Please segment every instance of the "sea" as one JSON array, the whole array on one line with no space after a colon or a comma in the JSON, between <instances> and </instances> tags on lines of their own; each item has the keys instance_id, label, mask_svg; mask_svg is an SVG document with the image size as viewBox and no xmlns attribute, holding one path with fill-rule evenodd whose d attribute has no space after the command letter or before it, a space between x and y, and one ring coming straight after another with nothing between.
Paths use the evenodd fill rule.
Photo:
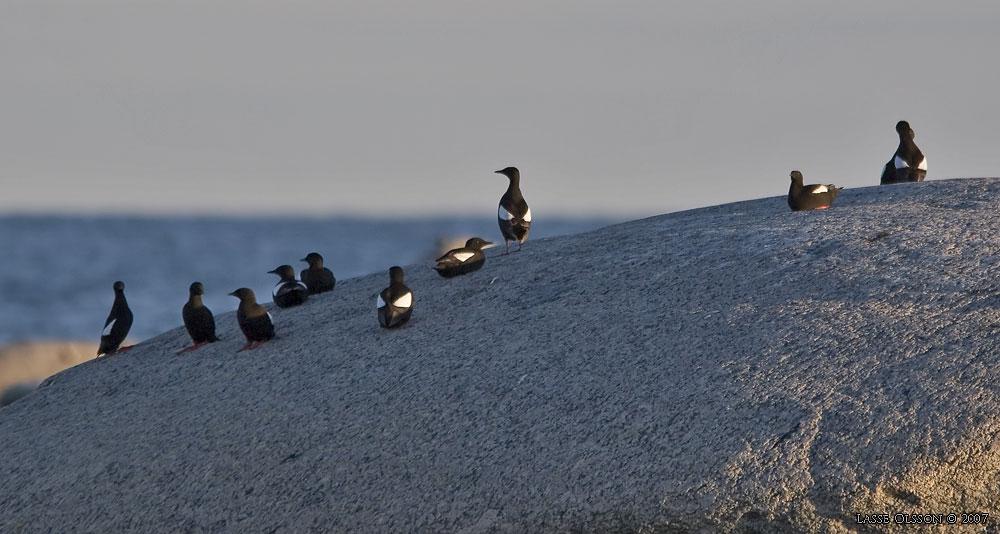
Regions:
<instances>
[{"instance_id":1,"label":"sea","mask_svg":"<svg viewBox=\"0 0 1000 534\"><path fill-rule=\"evenodd\" d=\"M129 338L140 341L182 324L180 310L186 301L190 282L201 281L205 287L204 303L217 314L236 309L238 301L227 294L240 286L253 289L261 302L268 301L277 277L267 272L282 264L291 264L298 272L307 266L298 260L310 252L319 252L338 280L386 270L393 265L425 264L430 269L442 243L478 236L503 244L495 219L471 217L400 219L268 217L264 218L140 216L77 216L9 215L0 218L0 347L13 342L39 340L98 340L114 298L112 286L117 279L125 282L127 300L136 317ZM549 219L534 221L529 240L583 232L618 222L613 219Z\"/></svg>"}]
</instances>

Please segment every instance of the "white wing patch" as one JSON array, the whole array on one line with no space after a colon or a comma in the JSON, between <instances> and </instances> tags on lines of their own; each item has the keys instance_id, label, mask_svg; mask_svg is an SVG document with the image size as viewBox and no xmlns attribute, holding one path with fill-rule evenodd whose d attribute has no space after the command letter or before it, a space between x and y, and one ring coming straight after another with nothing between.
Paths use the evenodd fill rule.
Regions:
<instances>
[{"instance_id":1,"label":"white wing patch","mask_svg":"<svg viewBox=\"0 0 1000 534\"><path fill-rule=\"evenodd\" d=\"M266 314L268 318L272 325L273 325L273 318L269 311Z\"/></svg>"},{"instance_id":2,"label":"white wing patch","mask_svg":"<svg viewBox=\"0 0 1000 534\"><path fill-rule=\"evenodd\" d=\"M824 185L819 185L811 192L814 194L825 193L829 191L829 189Z\"/></svg>"},{"instance_id":3,"label":"white wing patch","mask_svg":"<svg viewBox=\"0 0 1000 534\"><path fill-rule=\"evenodd\" d=\"M508 211L501 205L498 209L498 217L500 220L509 221L518 218L513 214ZM529 207L524 216L520 218L527 222L531 223L531 212Z\"/></svg>"},{"instance_id":4,"label":"white wing patch","mask_svg":"<svg viewBox=\"0 0 1000 534\"><path fill-rule=\"evenodd\" d=\"M116 323L116 319L111 319L113 320L109 323L107 325L104 329L101 336L105 336L110 335L111 330L115 324Z\"/></svg>"},{"instance_id":5,"label":"white wing patch","mask_svg":"<svg viewBox=\"0 0 1000 534\"><path fill-rule=\"evenodd\" d=\"M459 261L464 263L475 254L471 252L457 252L452 255Z\"/></svg>"},{"instance_id":6,"label":"white wing patch","mask_svg":"<svg viewBox=\"0 0 1000 534\"><path fill-rule=\"evenodd\" d=\"M302 282L301 281L297 281L298 286L300 290L308 292L308 286Z\"/></svg>"},{"instance_id":7,"label":"white wing patch","mask_svg":"<svg viewBox=\"0 0 1000 534\"><path fill-rule=\"evenodd\" d=\"M918 166L918 169L925 170L926 172L927 168L927 164L926 157L924 157Z\"/></svg>"},{"instance_id":8,"label":"white wing patch","mask_svg":"<svg viewBox=\"0 0 1000 534\"><path fill-rule=\"evenodd\" d=\"M894 157L894 162L895 168L899 169L909 167L909 165L903 160L898 156Z\"/></svg>"},{"instance_id":9,"label":"white wing patch","mask_svg":"<svg viewBox=\"0 0 1000 534\"><path fill-rule=\"evenodd\" d=\"M393 306L401 308L409 308L412 304L412 292L408 292L393 301Z\"/></svg>"},{"instance_id":10,"label":"white wing patch","mask_svg":"<svg viewBox=\"0 0 1000 534\"><path fill-rule=\"evenodd\" d=\"M381 309L382 308L386 305L380 294L377 297L377 309Z\"/></svg>"},{"instance_id":11,"label":"white wing patch","mask_svg":"<svg viewBox=\"0 0 1000 534\"><path fill-rule=\"evenodd\" d=\"M272 291L272 297L275 297L280 289L284 284L284 282L279 282L279 283L275 285Z\"/></svg>"}]
</instances>

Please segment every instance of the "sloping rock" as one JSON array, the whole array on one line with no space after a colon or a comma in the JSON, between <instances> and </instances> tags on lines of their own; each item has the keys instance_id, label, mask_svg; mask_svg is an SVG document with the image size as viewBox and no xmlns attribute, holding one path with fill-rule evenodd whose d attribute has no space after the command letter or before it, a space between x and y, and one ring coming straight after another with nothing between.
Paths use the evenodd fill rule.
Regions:
<instances>
[{"instance_id":1,"label":"sloping rock","mask_svg":"<svg viewBox=\"0 0 1000 534\"><path fill-rule=\"evenodd\" d=\"M859 524L857 514L996 512L1000 486L1000 366L997 267L1000 249L1000 179L974 179L845 190L830 211L791 213L780 196L660 216L579 235L526 243L523 253L490 257L481 272L444 281L426 265L408 267L407 282L416 295L413 321L396 332L377 327L373 301L387 279L385 272L338 282L337 289L298 308L274 311L279 338L252 352L235 353L241 342L232 313L218 316L223 341L181 357L173 353L188 342L177 328L120 355L74 367L46 381L35 393L0 411L0 450L7 472L0 490L0 531L47 532L73 526L76 531L275 532L982 532L985 526Z\"/></svg>"}]
</instances>

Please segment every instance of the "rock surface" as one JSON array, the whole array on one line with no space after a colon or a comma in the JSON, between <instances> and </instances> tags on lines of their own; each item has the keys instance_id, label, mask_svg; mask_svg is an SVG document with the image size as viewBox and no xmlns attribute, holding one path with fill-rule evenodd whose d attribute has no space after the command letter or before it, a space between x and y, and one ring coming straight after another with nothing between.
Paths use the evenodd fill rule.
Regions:
<instances>
[{"instance_id":1,"label":"rock surface","mask_svg":"<svg viewBox=\"0 0 1000 534\"><path fill-rule=\"evenodd\" d=\"M337 289L298 308L273 311L279 337L255 352L235 353L242 343L232 313L217 316L223 341L178 358L173 352L188 344L183 329L174 329L119 356L80 364L45 381L36 392L0 411L0 452L7 473L0 487L0 532L46 532L74 525L77 531L272 532L983 532L984 526L912 526L859 524L856 514L996 512L1000 489L1000 366L997 267L1000 249L1000 179L970 179L845 190L829 211L790 213L783 196L665 215L562 238L528 242L522 252L501 258L492 250L482 271L448 281L426 265L407 267L407 283L416 295L411 323L396 332L378 329L374 306L386 273L339 281Z\"/></svg>"}]
</instances>

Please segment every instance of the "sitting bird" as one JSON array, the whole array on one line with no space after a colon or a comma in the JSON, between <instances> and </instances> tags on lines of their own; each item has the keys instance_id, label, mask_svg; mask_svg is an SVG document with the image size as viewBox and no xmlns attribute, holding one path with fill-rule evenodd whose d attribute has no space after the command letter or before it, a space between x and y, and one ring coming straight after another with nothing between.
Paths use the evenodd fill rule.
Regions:
<instances>
[{"instance_id":1,"label":"sitting bird","mask_svg":"<svg viewBox=\"0 0 1000 534\"><path fill-rule=\"evenodd\" d=\"M507 176L509 183L508 188L500 200L498 210L498 223L502 234L505 240L506 250L505 254L509 254L509 242L518 241L518 252L529 233L531 222L531 212L521 193L519 186L520 175L517 167L507 167L494 172Z\"/></svg>"},{"instance_id":2,"label":"sitting bird","mask_svg":"<svg viewBox=\"0 0 1000 534\"><path fill-rule=\"evenodd\" d=\"M915 135L907 121L899 121L895 127L899 137L899 145L893 157L883 168L880 185L923 181L926 175L927 169L926 159L914 141Z\"/></svg>"},{"instance_id":3,"label":"sitting bird","mask_svg":"<svg viewBox=\"0 0 1000 534\"><path fill-rule=\"evenodd\" d=\"M215 334L215 324L214 317L210 309L204 306L202 299L204 292L203 283L195 282L189 286L189 298L182 310L182 316L184 324L192 340L193 345L183 349L177 353L179 355L200 348L203 344L219 341Z\"/></svg>"},{"instance_id":4,"label":"sitting bird","mask_svg":"<svg viewBox=\"0 0 1000 534\"><path fill-rule=\"evenodd\" d=\"M302 304L307 300L309 293L308 287L303 283L295 279L295 273L293 268L289 265L281 265L268 273L279 275L280 281L273 287L273 300L276 306L280 308L286 308Z\"/></svg>"},{"instance_id":5,"label":"sitting bird","mask_svg":"<svg viewBox=\"0 0 1000 534\"><path fill-rule=\"evenodd\" d=\"M832 185L823 185L817 184L803 185L803 174L799 171L795 170L790 173L791 183L788 195L788 205L794 211L825 209L830 207L842 188L838 188Z\"/></svg>"},{"instance_id":6,"label":"sitting bird","mask_svg":"<svg viewBox=\"0 0 1000 534\"><path fill-rule=\"evenodd\" d=\"M308 263L309 267L301 271L300 276L301 281L308 287L310 295L334 290L336 280L331 270L324 267L324 260L322 256L316 252L312 252L300 260Z\"/></svg>"},{"instance_id":7,"label":"sitting bird","mask_svg":"<svg viewBox=\"0 0 1000 534\"><path fill-rule=\"evenodd\" d=\"M436 260L435 270L443 277L449 278L475 271L481 268L485 262L485 255L481 251L495 244L476 237L468 239L464 247L452 249Z\"/></svg>"},{"instance_id":8,"label":"sitting bird","mask_svg":"<svg viewBox=\"0 0 1000 534\"><path fill-rule=\"evenodd\" d=\"M129 307L124 294L124 282L116 281L113 285L115 297L110 313L106 320L98 351L97 356L113 354L117 352L124 352L132 347L119 348L124 341L133 323L133 314Z\"/></svg>"},{"instance_id":9,"label":"sitting bird","mask_svg":"<svg viewBox=\"0 0 1000 534\"><path fill-rule=\"evenodd\" d=\"M238 352L256 349L264 342L273 338L275 334L272 318L265 307L257 303L254 292L247 288L241 288L229 294L240 299L240 303L237 310L237 320L241 330L246 338L247 342Z\"/></svg>"},{"instance_id":10,"label":"sitting bird","mask_svg":"<svg viewBox=\"0 0 1000 534\"><path fill-rule=\"evenodd\" d=\"M377 299L377 312L380 325L385 328L393 328L401 325L408 321L412 312L413 302L413 295L410 289L404 284L404 272L399 266L394 266L389 269L390 281L389 286L381 291Z\"/></svg>"}]
</instances>

